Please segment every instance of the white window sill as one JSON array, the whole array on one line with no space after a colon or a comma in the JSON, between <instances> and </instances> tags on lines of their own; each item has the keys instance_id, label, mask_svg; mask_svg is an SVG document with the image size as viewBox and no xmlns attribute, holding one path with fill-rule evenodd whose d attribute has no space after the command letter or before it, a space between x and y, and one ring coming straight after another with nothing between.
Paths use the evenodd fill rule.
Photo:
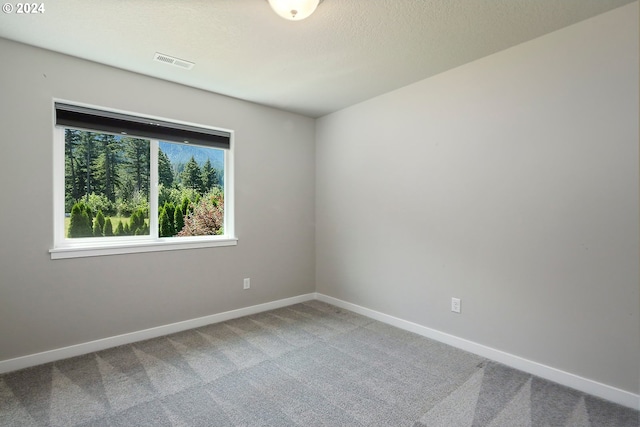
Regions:
<instances>
[{"instance_id":1,"label":"white window sill","mask_svg":"<svg viewBox=\"0 0 640 427\"><path fill-rule=\"evenodd\" d=\"M191 249L237 245L238 238L230 238L208 239L192 239L178 238L181 240L168 239L164 239L156 241L134 242L117 242L106 244L77 245L50 249L51 259L60 259L101 256L136 253L165 251Z\"/></svg>"}]
</instances>

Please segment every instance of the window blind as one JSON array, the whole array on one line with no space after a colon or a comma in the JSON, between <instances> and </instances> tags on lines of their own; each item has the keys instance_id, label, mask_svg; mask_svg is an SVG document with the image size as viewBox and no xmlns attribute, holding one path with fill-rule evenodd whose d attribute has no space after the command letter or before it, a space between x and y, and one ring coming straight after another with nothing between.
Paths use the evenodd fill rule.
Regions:
<instances>
[{"instance_id":1,"label":"window blind","mask_svg":"<svg viewBox=\"0 0 640 427\"><path fill-rule=\"evenodd\" d=\"M171 142L185 143L229 150L231 134L227 132L165 121L152 119L125 114L56 102L55 106L56 118L56 125L91 131L98 131L116 134L124 134L134 137L139 137Z\"/></svg>"}]
</instances>

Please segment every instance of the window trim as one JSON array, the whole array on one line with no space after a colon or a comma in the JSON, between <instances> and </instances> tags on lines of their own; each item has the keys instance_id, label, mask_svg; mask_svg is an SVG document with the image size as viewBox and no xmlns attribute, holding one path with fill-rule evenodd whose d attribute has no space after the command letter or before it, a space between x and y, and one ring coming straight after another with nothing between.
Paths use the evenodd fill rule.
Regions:
<instances>
[{"instance_id":1,"label":"window trim","mask_svg":"<svg viewBox=\"0 0 640 427\"><path fill-rule=\"evenodd\" d=\"M53 223L53 247L49 250L51 259L59 259L163 251L217 247L237 245L238 240L235 235L234 212L234 132L230 130L173 120L166 119L58 100L54 100L53 107L54 118L53 123ZM224 196L225 200L224 219L224 236L158 237L158 219L151 212L158 213L158 140L146 137L141 137L150 141L150 189L149 196L150 216L149 220L150 236L140 236L83 238L79 241L75 239L69 239L64 235L65 205L65 128L76 128L68 125L57 125L55 117L57 103L62 103L96 111L103 111L107 114L123 115L157 121L167 124L175 124L180 127L199 128L213 132L222 132L229 135L229 148L224 150Z\"/></svg>"},{"instance_id":2,"label":"window trim","mask_svg":"<svg viewBox=\"0 0 640 427\"><path fill-rule=\"evenodd\" d=\"M58 247L49 250L51 259L61 259L125 254L151 252L191 249L205 248L227 246L236 246L238 240L236 237L212 239L200 239L183 237L185 238L164 238L153 241L148 239L138 242L131 240L124 242L114 242L110 244L90 244L76 245L68 247ZM172 241L167 239L181 239ZM198 236L201 237L210 237L208 236Z\"/></svg>"}]
</instances>

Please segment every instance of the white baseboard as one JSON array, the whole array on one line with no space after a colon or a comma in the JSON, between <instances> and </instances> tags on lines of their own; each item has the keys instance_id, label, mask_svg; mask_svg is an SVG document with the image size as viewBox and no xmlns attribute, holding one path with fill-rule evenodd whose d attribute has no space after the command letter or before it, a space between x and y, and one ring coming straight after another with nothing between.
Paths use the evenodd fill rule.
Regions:
<instances>
[{"instance_id":1,"label":"white baseboard","mask_svg":"<svg viewBox=\"0 0 640 427\"><path fill-rule=\"evenodd\" d=\"M131 343L149 339L228 320L275 309L315 299L315 293L298 296L229 311L143 330L56 349L6 360L0 362L0 374L55 361L77 356Z\"/></svg>"},{"instance_id":2,"label":"white baseboard","mask_svg":"<svg viewBox=\"0 0 640 427\"><path fill-rule=\"evenodd\" d=\"M204 326L316 299L357 313L365 316L481 356L514 368L586 393L635 409L640 409L640 396L629 392L594 381L495 349L411 322L319 293L312 293L298 296L193 319L120 335L11 359L0 361L0 374L89 353Z\"/></svg>"},{"instance_id":3,"label":"white baseboard","mask_svg":"<svg viewBox=\"0 0 640 427\"><path fill-rule=\"evenodd\" d=\"M392 316L316 292L316 299L357 313L365 316L452 346L467 351L508 366L557 383L634 409L640 409L640 395L635 394L582 377L489 347Z\"/></svg>"}]
</instances>

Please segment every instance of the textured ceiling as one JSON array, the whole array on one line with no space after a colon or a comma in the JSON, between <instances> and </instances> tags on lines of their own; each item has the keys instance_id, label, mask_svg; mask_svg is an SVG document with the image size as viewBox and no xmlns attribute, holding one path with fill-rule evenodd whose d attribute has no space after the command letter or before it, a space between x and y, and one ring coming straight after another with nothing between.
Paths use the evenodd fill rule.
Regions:
<instances>
[{"instance_id":1,"label":"textured ceiling","mask_svg":"<svg viewBox=\"0 0 640 427\"><path fill-rule=\"evenodd\" d=\"M627 0L324 0L313 15L306 20L295 22L285 20L276 15L265 0L44 0L45 13L37 15L0 14L0 36L9 39L202 89L311 116L318 117L507 48L631 2ZM191 71L153 61L155 51L196 63Z\"/></svg>"}]
</instances>

